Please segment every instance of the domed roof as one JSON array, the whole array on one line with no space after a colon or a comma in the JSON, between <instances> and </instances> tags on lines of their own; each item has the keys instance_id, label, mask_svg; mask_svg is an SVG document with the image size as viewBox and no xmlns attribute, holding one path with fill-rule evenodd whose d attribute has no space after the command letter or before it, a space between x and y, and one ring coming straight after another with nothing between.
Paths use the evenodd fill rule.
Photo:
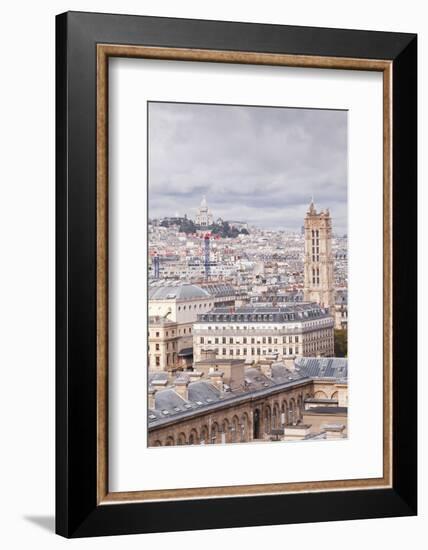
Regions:
<instances>
[{"instance_id":1,"label":"domed roof","mask_svg":"<svg viewBox=\"0 0 428 550\"><path fill-rule=\"evenodd\" d=\"M150 288L149 293L149 300L162 300L166 299L185 300L210 297L210 293L197 285L187 284L182 284L178 286L170 285Z\"/></svg>"}]
</instances>

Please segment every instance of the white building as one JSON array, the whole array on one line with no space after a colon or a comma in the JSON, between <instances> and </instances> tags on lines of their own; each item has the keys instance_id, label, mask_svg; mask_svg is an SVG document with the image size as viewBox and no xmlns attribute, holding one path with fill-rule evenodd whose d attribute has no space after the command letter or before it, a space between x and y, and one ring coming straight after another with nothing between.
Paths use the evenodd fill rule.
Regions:
<instances>
[{"instance_id":1,"label":"white building","mask_svg":"<svg viewBox=\"0 0 428 550\"><path fill-rule=\"evenodd\" d=\"M205 288L197 285L179 283L166 285L152 286L149 290L149 368L159 370L167 370L172 371L188 367L193 355L193 326L198 316L209 311L216 306L224 306L233 307L235 303L235 295L233 287L219 283L208 283Z\"/></svg>"},{"instance_id":2,"label":"white building","mask_svg":"<svg viewBox=\"0 0 428 550\"><path fill-rule=\"evenodd\" d=\"M198 213L195 219L195 224L202 227L207 227L213 225L213 216L208 208L205 195L202 200L199 208Z\"/></svg>"},{"instance_id":3,"label":"white building","mask_svg":"<svg viewBox=\"0 0 428 550\"><path fill-rule=\"evenodd\" d=\"M197 321L193 326L193 353L194 361L200 361L204 351L213 350L219 358L243 358L249 361L257 361L268 356L280 359L301 356L323 356L328 357L334 355L334 318L327 310L315 303L294 303L277 306L246 306L238 308L216 308L199 316Z\"/></svg>"}]
</instances>

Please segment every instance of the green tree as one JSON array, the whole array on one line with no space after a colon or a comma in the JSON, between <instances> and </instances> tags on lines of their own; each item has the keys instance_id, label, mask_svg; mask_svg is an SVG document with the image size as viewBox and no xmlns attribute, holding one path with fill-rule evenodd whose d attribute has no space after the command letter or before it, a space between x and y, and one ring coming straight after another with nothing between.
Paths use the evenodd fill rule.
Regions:
<instances>
[{"instance_id":1,"label":"green tree","mask_svg":"<svg viewBox=\"0 0 428 550\"><path fill-rule=\"evenodd\" d=\"M336 357L347 357L347 329L334 329L334 348Z\"/></svg>"}]
</instances>

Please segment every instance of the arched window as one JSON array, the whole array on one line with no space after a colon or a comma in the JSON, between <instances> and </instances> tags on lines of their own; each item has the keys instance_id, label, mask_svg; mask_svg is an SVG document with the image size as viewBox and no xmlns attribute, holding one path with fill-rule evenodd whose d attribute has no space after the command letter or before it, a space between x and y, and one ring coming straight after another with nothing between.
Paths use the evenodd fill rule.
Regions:
<instances>
[{"instance_id":1,"label":"arched window","mask_svg":"<svg viewBox=\"0 0 428 550\"><path fill-rule=\"evenodd\" d=\"M250 424L249 417L247 413L244 413L241 418L241 441L244 442L248 442L250 439Z\"/></svg>"},{"instance_id":2,"label":"arched window","mask_svg":"<svg viewBox=\"0 0 428 550\"><path fill-rule=\"evenodd\" d=\"M174 444L174 438L171 436L170 436L166 439L165 446L173 446Z\"/></svg>"},{"instance_id":3,"label":"arched window","mask_svg":"<svg viewBox=\"0 0 428 550\"><path fill-rule=\"evenodd\" d=\"M199 444L199 440L197 432L195 429L192 429L189 435L189 445L194 445Z\"/></svg>"},{"instance_id":4,"label":"arched window","mask_svg":"<svg viewBox=\"0 0 428 550\"><path fill-rule=\"evenodd\" d=\"M260 410L257 407L254 411L253 416L253 439L260 439L261 437L261 420L262 422Z\"/></svg>"},{"instance_id":5,"label":"arched window","mask_svg":"<svg viewBox=\"0 0 428 550\"><path fill-rule=\"evenodd\" d=\"M298 419L301 419L303 414L303 396L301 395L299 395L297 402L297 411Z\"/></svg>"},{"instance_id":6,"label":"arched window","mask_svg":"<svg viewBox=\"0 0 428 550\"><path fill-rule=\"evenodd\" d=\"M281 422L284 426L285 425L289 424L288 403L285 399L282 403L281 412Z\"/></svg>"},{"instance_id":7,"label":"arched window","mask_svg":"<svg viewBox=\"0 0 428 550\"><path fill-rule=\"evenodd\" d=\"M201 430L201 435L200 440L201 444L207 444L211 443L209 439L209 433L208 428L207 426L203 426Z\"/></svg>"},{"instance_id":8,"label":"arched window","mask_svg":"<svg viewBox=\"0 0 428 550\"><path fill-rule=\"evenodd\" d=\"M274 404L272 415L272 423L271 428L276 429L277 427L277 412L276 407Z\"/></svg>"},{"instance_id":9,"label":"arched window","mask_svg":"<svg viewBox=\"0 0 428 550\"><path fill-rule=\"evenodd\" d=\"M270 434L271 432L271 409L269 405L265 407L265 433Z\"/></svg>"},{"instance_id":10,"label":"arched window","mask_svg":"<svg viewBox=\"0 0 428 550\"><path fill-rule=\"evenodd\" d=\"M222 436L225 443L229 443L231 438L229 437L231 436L230 429L230 423L228 419L226 418L224 418L222 426L223 436Z\"/></svg>"},{"instance_id":11,"label":"arched window","mask_svg":"<svg viewBox=\"0 0 428 550\"><path fill-rule=\"evenodd\" d=\"M177 445L186 445L186 435L182 432L181 432L178 437L177 440Z\"/></svg>"},{"instance_id":12,"label":"arched window","mask_svg":"<svg viewBox=\"0 0 428 550\"><path fill-rule=\"evenodd\" d=\"M214 422L211 427L211 442L212 444L216 444L221 443L221 438L219 426L217 422Z\"/></svg>"},{"instance_id":13,"label":"arched window","mask_svg":"<svg viewBox=\"0 0 428 550\"><path fill-rule=\"evenodd\" d=\"M296 411L296 403L294 398L291 398L290 402L289 413L289 420L290 424L295 424L297 420Z\"/></svg>"},{"instance_id":14,"label":"arched window","mask_svg":"<svg viewBox=\"0 0 428 550\"><path fill-rule=\"evenodd\" d=\"M232 417L232 425L231 429L232 441L234 443L239 441L240 439L240 431L239 420L237 416Z\"/></svg>"}]
</instances>

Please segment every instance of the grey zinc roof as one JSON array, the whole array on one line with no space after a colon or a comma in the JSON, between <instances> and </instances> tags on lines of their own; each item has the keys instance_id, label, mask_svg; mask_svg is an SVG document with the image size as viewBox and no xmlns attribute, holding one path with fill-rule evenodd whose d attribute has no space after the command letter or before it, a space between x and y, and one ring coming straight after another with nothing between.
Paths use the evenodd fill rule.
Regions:
<instances>
[{"instance_id":1,"label":"grey zinc roof","mask_svg":"<svg viewBox=\"0 0 428 550\"><path fill-rule=\"evenodd\" d=\"M290 370L286 368L283 364L279 363L277 364L272 364L272 377L276 383L280 383L295 380L303 379L308 377L306 372L301 370L298 366L296 370Z\"/></svg>"},{"instance_id":2,"label":"grey zinc roof","mask_svg":"<svg viewBox=\"0 0 428 550\"><path fill-rule=\"evenodd\" d=\"M259 369L253 367L245 369L245 380L247 387L251 392L255 390L273 386L274 385L274 381L263 374L261 372Z\"/></svg>"},{"instance_id":3,"label":"grey zinc roof","mask_svg":"<svg viewBox=\"0 0 428 550\"><path fill-rule=\"evenodd\" d=\"M234 296L235 294L235 290L233 286L229 284L223 283L210 283L202 286L203 288L209 292L211 296L217 297L221 297Z\"/></svg>"},{"instance_id":4,"label":"grey zinc roof","mask_svg":"<svg viewBox=\"0 0 428 550\"><path fill-rule=\"evenodd\" d=\"M343 379L347 379L348 373L347 362L347 358L322 358L300 357L295 360L296 367L298 367L301 374L304 374L309 377L328 378Z\"/></svg>"},{"instance_id":5,"label":"grey zinc roof","mask_svg":"<svg viewBox=\"0 0 428 550\"><path fill-rule=\"evenodd\" d=\"M163 425L178 418L184 418L192 415L199 411L206 411L215 410L224 406L224 403L237 403L246 399L253 394L261 396L268 395L274 390L282 388L286 384L273 384L269 387L265 387L262 383L261 387L251 387L248 391L220 393L216 399L210 400L206 393L199 394L197 401L186 401L181 408L177 401L163 401L164 408L160 411L156 403L156 410L149 410L148 420L151 427ZM300 381L288 381L286 385L298 384ZM209 382L200 381L201 384L209 385ZM168 390L163 390L157 393L163 393Z\"/></svg>"},{"instance_id":6,"label":"grey zinc roof","mask_svg":"<svg viewBox=\"0 0 428 550\"><path fill-rule=\"evenodd\" d=\"M294 386L306 381L310 378L330 378L338 380L346 380L347 374L347 359L341 358L305 358L295 359L295 370L290 370L280 363L274 363L271 367L272 377L265 376L258 368L252 367L245 368L245 377L246 387L241 390L236 391L220 392L208 379L188 383L188 401L184 400L175 390L174 387L159 389L155 395L155 410L149 410L148 421L151 426L162 425L170 420L191 415L200 410L209 410L221 407L224 402L237 402L251 394L260 395L271 395L272 391L278 391L282 388ZM318 407L313 414L322 413L331 416L335 414L346 413L347 408L335 407ZM156 387L156 381L165 379L167 373L150 371L149 378L152 387ZM189 381L190 373L182 371L176 379ZM312 414L310 409L303 414Z\"/></svg>"},{"instance_id":7,"label":"grey zinc roof","mask_svg":"<svg viewBox=\"0 0 428 550\"><path fill-rule=\"evenodd\" d=\"M182 397L177 394L175 390L171 388L168 388L163 390L158 391L155 395L155 406L157 410L172 410L176 407L183 411L184 405L186 402Z\"/></svg>"},{"instance_id":8,"label":"grey zinc roof","mask_svg":"<svg viewBox=\"0 0 428 550\"><path fill-rule=\"evenodd\" d=\"M197 382L190 383L188 387L188 391L189 401L194 402L200 401L204 404L219 400L221 396L221 392L212 384L206 381L195 381Z\"/></svg>"},{"instance_id":9,"label":"grey zinc roof","mask_svg":"<svg viewBox=\"0 0 428 550\"><path fill-rule=\"evenodd\" d=\"M149 290L149 300L161 300L168 299L187 300L201 298L209 298L210 294L205 290L197 285L186 284L172 285L156 287L151 287Z\"/></svg>"},{"instance_id":10,"label":"grey zinc roof","mask_svg":"<svg viewBox=\"0 0 428 550\"><path fill-rule=\"evenodd\" d=\"M285 303L277 306L269 305L259 305L255 304L242 306L237 308L223 307L217 307L206 313L197 315L199 322L243 322L247 323L264 321L267 322L287 322L292 321L317 319L331 317L328 310L319 306L317 303L307 302L298 302L294 303Z\"/></svg>"}]
</instances>

